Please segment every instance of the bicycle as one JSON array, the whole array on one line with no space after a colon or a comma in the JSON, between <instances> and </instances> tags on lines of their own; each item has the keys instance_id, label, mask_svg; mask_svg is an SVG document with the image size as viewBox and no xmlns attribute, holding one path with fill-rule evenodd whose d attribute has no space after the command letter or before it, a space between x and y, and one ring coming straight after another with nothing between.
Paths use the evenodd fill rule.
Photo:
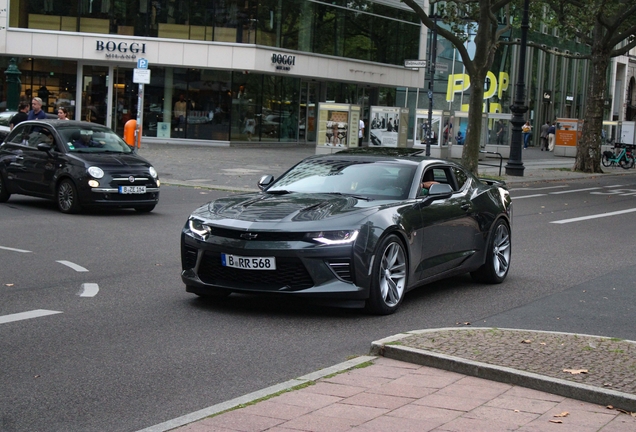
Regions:
<instances>
[{"instance_id":1,"label":"bicycle","mask_svg":"<svg viewBox=\"0 0 636 432\"><path fill-rule=\"evenodd\" d=\"M614 149L618 148L622 149L617 156L613 151L604 151L602 157L601 162L603 166L607 167L619 165L622 169L628 169L634 167L635 162L631 147L628 152L627 145L620 145L619 143L615 143Z\"/></svg>"}]
</instances>

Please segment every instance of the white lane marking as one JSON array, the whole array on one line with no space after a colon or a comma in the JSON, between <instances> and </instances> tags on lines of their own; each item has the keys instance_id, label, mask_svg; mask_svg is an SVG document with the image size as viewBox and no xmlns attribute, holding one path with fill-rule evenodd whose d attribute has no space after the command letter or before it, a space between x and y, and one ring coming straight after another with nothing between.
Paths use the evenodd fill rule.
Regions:
<instances>
[{"instance_id":1,"label":"white lane marking","mask_svg":"<svg viewBox=\"0 0 636 432\"><path fill-rule=\"evenodd\" d=\"M34 310L32 311L19 313L2 316L0 316L0 324L12 322L34 318L50 315L63 313L59 311L43 310Z\"/></svg>"},{"instance_id":2,"label":"white lane marking","mask_svg":"<svg viewBox=\"0 0 636 432\"><path fill-rule=\"evenodd\" d=\"M81 287L81 291L77 294L81 297L94 297L99 291L99 289L98 284L94 283L84 283Z\"/></svg>"},{"instance_id":3,"label":"white lane marking","mask_svg":"<svg viewBox=\"0 0 636 432\"><path fill-rule=\"evenodd\" d=\"M636 212L636 208L624 210L593 215L575 218L561 220L549 222L556 224L563 224L593 219L607 217L624 214L629 213Z\"/></svg>"},{"instance_id":4,"label":"white lane marking","mask_svg":"<svg viewBox=\"0 0 636 432\"><path fill-rule=\"evenodd\" d=\"M536 195L531 195L515 197L511 197L511 199L519 199L532 198L544 196L547 196L547 194L534 194Z\"/></svg>"},{"instance_id":5,"label":"white lane marking","mask_svg":"<svg viewBox=\"0 0 636 432\"><path fill-rule=\"evenodd\" d=\"M31 251L19 249L6 247L0 246L0 249L16 252L25 253L31 253Z\"/></svg>"},{"instance_id":6,"label":"white lane marking","mask_svg":"<svg viewBox=\"0 0 636 432\"><path fill-rule=\"evenodd\" d=\"M555 192L550 192L551 195L556 195L560 194L573 193L586 191L602 189L599 187L591 187L593 188L588 188L571 190Z\"/></svg>"},{"instance_id":7,"label":"white lane marking","mask_svg":"<svg viewBox=\"0 0 636 432\"><path fill-rule=\"evenodd\" d=\"M76 264L69 261L61 260L57 261L55 261L59 263L67 266L78 272L88 272L89 270Z\"/></svg>"}]
</instances>

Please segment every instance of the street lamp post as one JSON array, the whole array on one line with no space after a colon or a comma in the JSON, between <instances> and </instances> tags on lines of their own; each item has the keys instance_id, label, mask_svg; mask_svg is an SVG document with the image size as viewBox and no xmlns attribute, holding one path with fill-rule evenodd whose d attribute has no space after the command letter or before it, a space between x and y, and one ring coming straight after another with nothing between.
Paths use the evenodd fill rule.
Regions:
<instances>
[{"instance_id":1,"label":"street lamp post","mask_svg":"<svg viewBox=\"0 0 636 432\"><path fill-rule=\"evenodd\" d=\"M527 34L529 26L528 9L529 11L529 0L524 0L523 14L521 28L521 36L519 60L518 75L518 80L516 86L516 90L515 99L510 109L513 114L511 119L512 129L512 133L509 159L505 168L506 174L513 176L523 176L525 168L522 161L522 126L525 122L524 115L528 110L528 106L524 105L525 81L525 70L527 39Z\"/></svg>"},{"instance_id":2,"label":"street lamp post","mask_svg":"<svg viewBox=\"0 0 636 432\"><path fill-rule=\"evenodd\" d=\"M430 53L429 72L430 76L428 86L429 109L428 112L428 133L425 156L430 156L431 152L431 146L434 142L434 137L432 121L433 102L434 78L437 53L437 23L437 15L433 15L434 21L434 26L432 32L432 38Z\"/></svg>"}]
</instances>

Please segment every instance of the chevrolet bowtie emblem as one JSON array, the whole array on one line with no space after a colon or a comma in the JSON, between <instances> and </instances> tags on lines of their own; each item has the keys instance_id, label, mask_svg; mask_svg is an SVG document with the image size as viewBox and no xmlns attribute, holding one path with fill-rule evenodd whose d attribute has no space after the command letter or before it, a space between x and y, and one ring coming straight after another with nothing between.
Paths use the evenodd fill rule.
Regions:
<instances>
[{"instance_id":1,"label":"chevrolet bowtie emblem","mask_svg":"<svg viewBox=\"0 0 636 432\"><path fill-rule=\"evenodd\" d=\"M239 236L243 239L249 240L253 240L257 238L258 236L258 234L254 233L244 233Z\"/></svg>"}]
</instances>

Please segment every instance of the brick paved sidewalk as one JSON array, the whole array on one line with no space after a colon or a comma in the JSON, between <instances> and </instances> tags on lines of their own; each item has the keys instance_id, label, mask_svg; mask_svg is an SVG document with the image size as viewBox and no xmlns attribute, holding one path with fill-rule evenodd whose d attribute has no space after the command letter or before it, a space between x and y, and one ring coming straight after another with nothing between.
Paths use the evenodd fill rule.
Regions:
<instances>
[{"instance_id":1,"label":"brick paved sidewalk","mask_svg":"<svg viewBox=\"0 0 636 432\"><path fill-rule=\"evenodd\" d=\"M419 431L523 431L617 431L625 432L636 431L636 418L618 410L513 385L466 376L461 374L380 357L373 361L371 366L354 369L344 373L322 379L301 389L285 393L254 404L195 422L174 430L180 432L238 431L269 431L273 432L310 431Z\"/></svg>"}]
</instances>

